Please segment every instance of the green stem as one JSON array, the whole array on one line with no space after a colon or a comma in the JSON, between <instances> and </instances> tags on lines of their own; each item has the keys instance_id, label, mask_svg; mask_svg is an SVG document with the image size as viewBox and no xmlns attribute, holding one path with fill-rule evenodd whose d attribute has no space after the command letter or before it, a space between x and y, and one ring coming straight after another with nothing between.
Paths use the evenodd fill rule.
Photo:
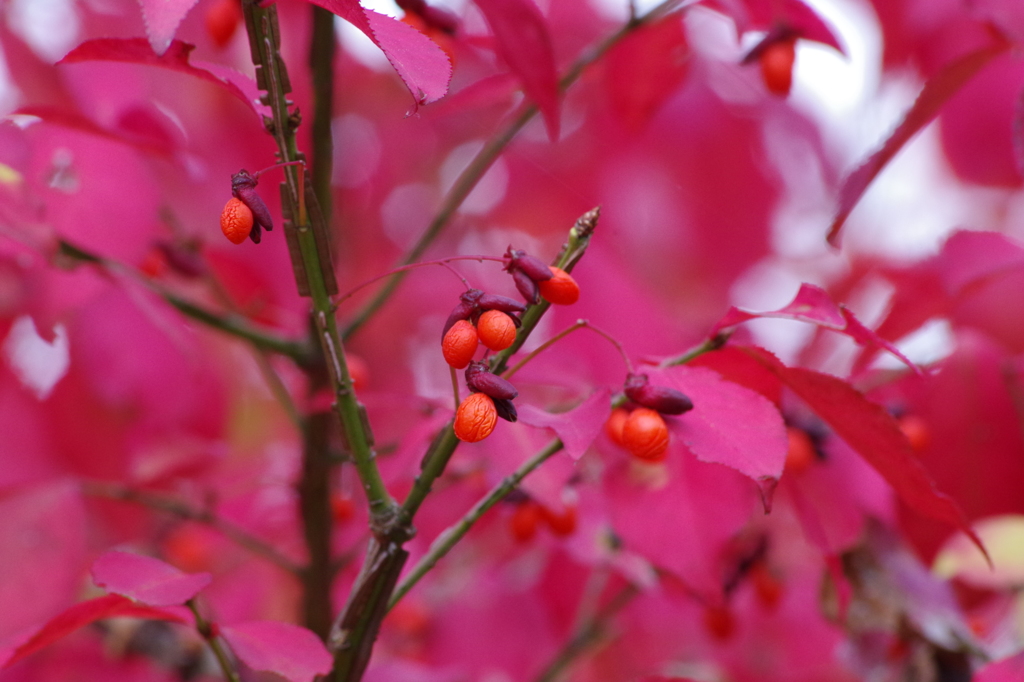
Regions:
<instances>
[{"instance_id":1,"label":"green stem","mask_svg":"<svg viewBox=\"0 0 1024 682\"><path fill-rule=\"evenodd\" d=\"M396 589L388 605L389 610L463 538L473 525L490 509L503 499L530 473L563 448L563 444L559 439L555 439L504 479L470 509L458 522L441 533L434 541L427 552L406 575Z\"/></svg>"},{"instance_id":2,"label":"green stem","mask_svg":"<svg viewBox=\"0 0 1024 682\"><path fill-rule=\"evenodd\" d=\"M226 679L230 682L241 682L238 674L233 665L225 647L221 641L220 637L214 634L212 625L204 619L198 609L195 598L186 602L195 619L196 629L209 645Z\"/></svg>"},{"instance_id":3,"label":"green stem","mask_svg":"<svg viewBox=\"0 0 1024 682\"><path fill-rule=\"evenodd\" d=\"M685 364L705 353L720 349L725 345L729 337L729 333L721 333L707 339L703 342L679 355L666 359L659 363L658 368L662 369L673 366Z\"/></svg>"}]
</instances>

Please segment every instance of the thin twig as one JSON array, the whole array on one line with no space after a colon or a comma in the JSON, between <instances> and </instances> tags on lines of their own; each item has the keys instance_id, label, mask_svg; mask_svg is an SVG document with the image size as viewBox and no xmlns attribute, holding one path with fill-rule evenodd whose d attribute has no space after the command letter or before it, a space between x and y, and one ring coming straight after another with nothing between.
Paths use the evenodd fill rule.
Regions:
<instances>
[{"instance_id":1,"label":"thin twig","mask_svg":"<svg viewBox=\"0 0 1024 682\"><path fill-rule=\"evenodd\" d=\"M296 574L301 570L299 566L278 552L274 547L234 524L219 517L210 510L197 508L179 500L165 496L137 490L121 484L86 480L83 484L83 491L90 495L135 503L185 519L209 526L240 546L265 559L291 573Z\"/></svg>"},{"instance_id":2,"label":"thin twig","mask_svg":"<svg viewBox=\"0 0 1024 682\"><path fill-rule=\"evenodd\" d=\"M211 623L202 616L194 599L187 600L186 604L193 614L197 631L209 645L226 679L230 682L240 682L239 676L223 643Z\"/></svg>"}]
</instances>

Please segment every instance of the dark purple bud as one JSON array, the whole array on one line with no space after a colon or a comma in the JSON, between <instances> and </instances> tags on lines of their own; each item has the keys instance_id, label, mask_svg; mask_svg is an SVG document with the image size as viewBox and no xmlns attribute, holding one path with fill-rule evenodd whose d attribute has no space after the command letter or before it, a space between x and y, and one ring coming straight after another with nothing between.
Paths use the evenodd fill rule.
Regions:
<instances>
[{"instance_id":1,"label":"dark purple bud","mask_svg":"<svg viewBox=\"0 0 1024 682\"><path fill-rule=\"evenodd\" d=\"M510 422L516 422L518 418L516 407L511 400L503 399L497 399L493 401L498 417Z\"/></svg>"},{"instance_id":2,"label":"dark purple bud","mask_svg":"<svg viewBox=\"0 0 1024 682\"><path fill-rule=\"evenodd\" d=\"M195 249L167 241L161 240L156 242L155 246L161 253L169 266L176 272L184 277L196 278L205 274L207 270L204 262Z\"/></svg>"},{"instance_id":3,"label":"dark purple bud","mask_svg":"<svg viewBox=\"0 0 1024 682\"><path fill-rule=\"evenodd\" d=\"M525 311L525 305L515 300L508 297L497 295L484 293L479 297L478 304L480 309L485 310L497 310L508 313L521 312Z\"/></svg>"},{"instance_id":4,"label":"dark purple bud","mask_svg":"<svg viewBox=\"0 0 1024 682\"><path fill-rule=\"evenodd\" d=\"M518 269L512 269L512 277L517 289L524 299L529 304L536 304L539 300L539 288L536 282L530 278L528 274Z\"/></svg>"},{"instance_id":5,"label":"dark purple bud","mask_svg":"<svg viewBox=\"0 0 1024 682\"><path fill-rule=\"evenodd\" d=\"M260 223L254 220L252 228L249 234L249 237L254 244L259 244L261 240L261 228Z\"/></svg>"},{"instance_id":6,"label":"dark purple bud","mask_svg":"<svg viewBox=\"0 0 1024 682\"><path fill-rule=\"evenodd\" d=\"M693 409L693 403L686 395L679 391L668 387L650 385L646 374L629 374L624 385L624 392L629 399L640 405L657 411L662 414L679 415Z\"/></svg>"},{"instance_id":7,"label":"dark purple bud","mask_svg":"<svg viewBox=\"0 0 1024 682\"><path fill-rule=\"evenodd\" d=\"M510 382L490 372L484 362L471 362L465 372L467 386L473 391L483 393L496 400L511 400L518 396L518 392Z\"/></svg>"},{"instance_id":8,"label":"dark purple bud","mask_svg":"<svg viewBox=\"0 0 1024 682\"><path fill-rule=\"evenodd\" d=\"M470 318L476 309L476 305L470 305L463 302L459 302L452 311L447 319L442 331L442 340L454 324L460 320L466 320Z\"/></svg>"}]
</instances>

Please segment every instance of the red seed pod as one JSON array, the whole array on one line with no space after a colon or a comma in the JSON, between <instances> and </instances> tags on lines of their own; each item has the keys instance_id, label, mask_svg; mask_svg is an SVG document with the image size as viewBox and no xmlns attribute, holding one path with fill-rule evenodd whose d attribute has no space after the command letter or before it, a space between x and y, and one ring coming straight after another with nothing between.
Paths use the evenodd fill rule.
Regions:
<instances>
[{"instance_id":1,"label":"red seed pod","mask_svg":"<svg viewBox=\"0 0 1024 682\"><path fill-rule=\"evenodd\" d=\"M498 310L488 310L481 314L477 322L477 330L480 342L492 351L501 351L512 345L516 337L516 326L512 318L507 314Z\"/></svg>"},{"instance_id":2,"label":"red seed pod","mask_svg":"<svg viewBox=\"0 0 1024 682\"><path fill-rule=\"evenodd\" d=\"M442 353L445 360L450 366L456 369L463 369L469 364L478 347L478 334L476 329L468 320L458 320L446 333L442 341Z\"/></svg>"},{"instance_id":3,"label":"red seed pod","mask_svg":"<svg viewBox=\"0 0 1024 682\"><path fill-rule=\"evenodd\" d=\"M517 269L523 272L536 282L546 281L552 278L553 274L550 269L545 263L521 250L514 250L510 246L506 256L511 260L507 268Z\"/></svg>"},{"instance_id":4,"label":"red seed pod","mask_svg":"<svg viewBox=\"0 0 1024 682\"><path fill-rule=\"evenodd\" d=\"M246 204L237 198L233 196L224 206L220 219L220 223L223 234L234 244L241 244L250 234L254 226L253 214Z\"/></svg>"},{"instance_id":5,"label":"red seed pod","mask_svg":"<svg viewBox=\"0 0 1024 682\"><path fill-rule=\"evenodd\" d=\"M784 468L785 473L794 473L804 471L811 467L818 458L815 445L810 435L803 429L792 426L787 426L788 448Z\"/></svg>"},{"instance_id":6,"label":"red seed pod","mask_svg":"<svg viewBox=\"0 0 1024 682\"><path fill-rule=\"evenodd\" d=\"M225 47L231 39L243 18L241 7L239 0L218 0L206 10L204 19L207 33L216 47L221 48Z\"/></svg>"},{"instance_id":7,"label":"red seed pod","mask_svg":"<svg viewBox=\"0 0 1024 682\"><path fill-rule=\"evenodd\" d=\"M514 284L521 295L528 304L536 304L539 300L539 288L536 282L526 273L518 269L513 269L511 272Z\"/></svg>"},{"instance_id":8,"label":"red seed pod","mask_svg":"<svg viewBox=\"0 0 1024 682\"><path fill-rule=\"evenodd\" d=\"M770 92L781 97L786 97L790 92L792 84L792 73L796 55L795 49L796 37L788 36L764 46L758 57L763 81Z\"/></svg>"},{"instance_id":9,"label":"red seed pod","mask_svg":"<svg viewBox=\"0 0 1024 682\"><path fill-rule=\"evenodd\" d=\"M525 312L525 305L515 300L508 297L498 295L483 293L478 300L478 305L481 310L499 310L506 313Z\"/></svg>"},{"instance_id":10,"label":"red seed pod","mask_svg":"<svg viewBox=\"0 0 1024 682\"><path fill-rule=\"evenodd\" d=\"M633 456L646 461L657 462L665 459L669 442L669 434L666 424L658 412L652 409L641 407L631 413L624 424L622 438L625 446Z\"/></svg>"},{"instance_id":11,"label":"red seed pod","mask_svg":"<svg viewBox=\"0 0 1024 682\"><path fill-rule=\"evenodd\" d=\"M570 535L574 532L577 526L577 511L575 506L567 505L561 513L557 514L546 507L541 506L541 517L547 524L554 535L564 537Z\"/></svg>"},{"instance_id":12,"label":"red seed pod","mask_svg":"<svg viewBox=\"0 0 1024 682\"><path fill-rule=\"evenodd\" d=\"M580 294L580 287L569 274L560 268L550 266L550 270L553 274L552 278L546 281L538 282L541 295L552 304L561 305L571 305L578 301Z\"/></svg>"},{"instance_id":13,"label":"red seed pod","mask_svg":"<svg viewBox=\"0 0 1024 682\"><path fill-rule=\"evenodd\" d=\"M494 402L498 417L510 422L516 422L518 418L517 410L512 400L506 399L495 399Z\"/></svg>"},{"instance_id":14,"label":"red seed pod","mask_svg":"<svg viewBox=\"0 0 1024 682\"><path fill-rule=\"evenodd\" d=\"M646 374L628 374L624 386L624 392L629 399L644 407L656 410L662 414L679 415L693 409L693 403L686 395L679 391L668 387L651 385Z\"/></svg>"},{"instance_id":15,"label":"red seed pod","mask_svg":"<svg viewBox=\"0 0 1024 682\"><path fill-rule=\"evenodd\" d=\"M508 524L513 537L517 542L524 543L529 541L536 535L538 526L541 519L541 507L534 501L528 499L516 505Z\"/></svg>"},{"instance_id":16,"label":"red seed pod","mask_svg":"<svg viewBox=\"0 0 1024 682\"><path fill-rule=\"evenodd\" d=\"M252 212L256 225L251 236L252 240L258 244L260 240L259 226L269 231L273 229L273 223L269 210L266 205L256 192L255 188L257 184L257 179L243 169L232 176L232 195L244 202Z\"/></svg>"},{"instance_id":17,"label":"red seed pod","mask_svg":"<svg viewBox=\"0 0 1024 682\"><path fill-rule=\"evenodd\" d=\"M497 415L494 403L490 397L483 393L474 393L469 396L459 405L454 422L454 432L458 439L467 442L477 442L489 436L496 424Z\"/></svg>"},{"instance_id":18,"label":"red seed pod","mask_svg":"<svg viewBox=\"0 0 1024 682\"><path fill-rule=\"evenodd\" d=\"M499 400L511 400L517 397L518 392L510 382L490 372L485 362L471 362L465 372L466 383L472 391L486 394L490 397Z\"/></svg>"}]
</instances>

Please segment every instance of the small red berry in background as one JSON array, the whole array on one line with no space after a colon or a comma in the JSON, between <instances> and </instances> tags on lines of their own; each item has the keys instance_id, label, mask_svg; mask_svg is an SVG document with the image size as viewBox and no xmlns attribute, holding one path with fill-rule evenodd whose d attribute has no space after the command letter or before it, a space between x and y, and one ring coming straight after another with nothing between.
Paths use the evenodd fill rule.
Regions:
<instances>
[{"instance_id":1,"label":"small red berry in background","mask_svg":"<svg viewBox=\"0 0 1024 682\"><path fill-rule=\"evenodd\" d=\"M330 503L333 518L335 522L340 525L345 523L354 517L356 511L355 504L351 497L340 495L342 494L331 494Z\"/></svg>"},{"instance_id":2,"label":"small red berry in background","mask_svg":"<svg viewBox=\"0 0 1024 682\"><path fill-rule=\"evenodd\" d=\"M370 371L369 366L363 358L353 353L346 352L346 357L345 357L354 390L360 390L364 389L369 385L370 377Z\"/></svg>"},{"instance_id":3,"label":"small red berry in background","mask_svg":"<svg viewBox=\"0 0 1024 682\"><path fill-rule=\"evenodd\" d=\"M579 286L570 274L559 268L551 266L552 278L538 283L540 293L543 298L556 305L571 305L578 301L580 294Z\"/></svg>"},{"instance_id":4,"label":"small red berry in background","mask_svg":"<svg viewBox=\"0 0 1024 682\"><path fill-rule=\"evenodd\" d=\"M805 430L790 425L787 429L788 441L788 448L784 471L796 473L807 469L814 464L817 458L816 448L809 434Z\"/></svg>"},{"instance_id":5,"label":"small red berry in background","mask_svg":"<svg viewBox=\"0 0 1024 682\"><path fill-rule=\"evenodd\" d=\"M781 582L763 561L758 561L751 569L749 574L758 602L768 611L774 610L781 599L783 592L783 586Z\"/></svg>"},{"instance_id":6,"label":"small red berry in background","mask_svg":"<svg viewBox=\"0 0 1024 682\"><path fill-rule=\"evenodd\" d=\"M495 427L497 419L497 411L491 397L483 393L474 393L469 396L459 405L454 423L454 432L458 439L467 442L477 442L489 436Z\"/></svg>"},{"instance_id":7,"label":"small red berry in background","mask_svg":"<svg viewBox=\"0 0 1024 682\"><path fill-rule=\"evenodd\" d=\"M736 621L734 616L728 606L712 606L706 607L703 616L703 622L705 630L713 637L720 641L726 641L732 637L736 628Z\"/></svg>"},{"instance_id":8,"label":"small red berry in background","mask_svg":"<svg viewBox=\"0 0 1024 682\"><path fill-rule=\"evenodd\" d=\"M225 47L230 41L243 18L239 0L216 0L207 10L204 18L207 32L213 43L219 48Z\"/></svg>"},{"instance_id":9,"label":"small red berry in background","mask_svg":"<svg viewBox=\"0 0 1024 682\"><path fill-rule=\"evenodd\" d=\"M467 367L475 354L479 340L477 329L468 320L459 320L447 331L442 341L442 353L447 364L456 369L463 369Z\"/></svg>"},{"instance_id":10,"label":"small red berry in background","mask_svg":"<svg viewBox=\"0 0 1024 682\"><path fill-rule=\"evenodd\" d=\"M658 462L665 459L669 442L669 432L664 420L657 411L647 408L638 408L631 413L623 425L622 434L623 444L634 457L651 462Z\"/></svg>"},{"instance_id":11,"label":"small red berry in background","mask_svg":"<svg viewBox=\"0 0 1024 682\"><path fill-rule=\"evenodd\" d=\"M556 536L563 537L570 535L576 530L577 524L577 511L574 505L566 505L561 513L556 513L546 507L540 506L540 513L541 517Z\"/></svg>"},{"instance_id":12,"label":"small red berry in background","mask_svg":"<svg viewBox=\"0 0 1024 682\"><path fill-rule=\"evenodd\" d=\"M930 442L930 430L925 420L918 416L909 414L901 416L898 420L898 424L900 429L910 444L912 449L916 452L921 452L927 448Z\"/></svg>"},{"instance_id":13,"label":"small red berry in background","mask_svg":"<svg viewBox=\"0 0 1024 682\"><path fill-rule=\"evenodd\" d=\"M540 505L531 500L527 499L516 506L509 521L509 529L512 536L518 543L527 543L535 537L542 513Z\"/></svg>"},{"instance_id":14,"label":"small red berry in background","mask_svg":"<svg viewBox=\"0 0 1024 682\"><path fill-rule=\"evenodd\" d=\"M222 211L220 222L222 231L229 241L235 244L240 244L248 238L253 226L253 214L246 204L236 197L232 197L225 205Z\"/></svg>"},{"instance_id":15,"label":"small red berry in background","mask_svg":"<svg viewBox=\"0 0 1024 682\"><path fill-rule=\"evenodd\" d=\"M629 416L629 411L624 408L617 408L611 412L604 426L606 434L615 444L625 447L623 436L623 429L626 421Z\"/></svg>"},{"instance_id":16,"label":"small red berry in background","mask_svg":"<svg viewBox=\"0 0 1024 682\"><path fill-rule=\"evenodd\" d=\"M477 322L477 331L481 344L493 351L501 351L511 346L516 337L516 327L514 322L508 314L498 310L488 310L483 313Z\"/></svg>"},{"instance_id":17,"label":"small red berry in background","mask_svg":"<svg viewBox=\"0 0 1024 682\"><path fill-rule=\"evenodd\" d=\"M785 98L790 92L792 84L792 73L796 56L796 38L791 36L780 39L765 46L758 57L763 81L767 89L774 94Z\"/></svg>"}]
</instances>

